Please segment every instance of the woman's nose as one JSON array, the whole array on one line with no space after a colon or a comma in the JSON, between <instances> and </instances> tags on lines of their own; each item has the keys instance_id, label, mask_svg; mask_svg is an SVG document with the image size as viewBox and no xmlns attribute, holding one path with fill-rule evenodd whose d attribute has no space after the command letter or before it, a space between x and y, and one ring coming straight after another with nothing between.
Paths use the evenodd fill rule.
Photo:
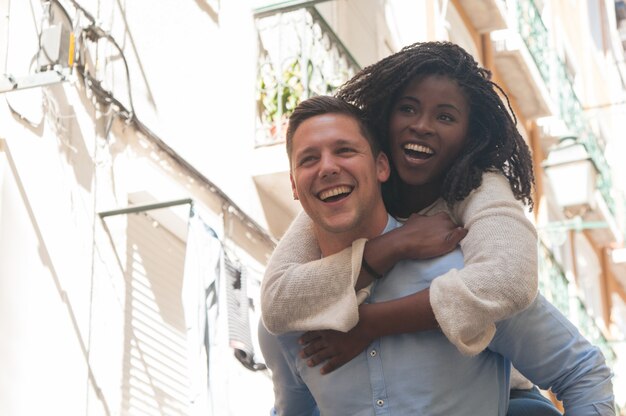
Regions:
<instances>
[{"instance_id":1,"label":"woman's nose","mask_svg":"<svg viewBox=\"0 0 626 416\"><path fill-rule=\"evenodd\" d=\"M415 117L411 124L412 129L419 134L428 134L433 132L432 124L430 118L422 115Z\"/></svg>"}]
</instances>

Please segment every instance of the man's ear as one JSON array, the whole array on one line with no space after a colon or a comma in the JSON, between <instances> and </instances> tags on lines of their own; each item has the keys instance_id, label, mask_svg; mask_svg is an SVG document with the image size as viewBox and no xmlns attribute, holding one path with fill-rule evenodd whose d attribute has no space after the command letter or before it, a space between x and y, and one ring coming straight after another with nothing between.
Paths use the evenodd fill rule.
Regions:
<instances>
[{"instance_id":1,"label":"man's ear","mask_svg":"<svg viewBox=\"0 0 626 416\"><path fill-rule=\"evenodd\" d=\"M297 190L295 184L292 174L290 172L290 176L289 174L291 184L292 192L294 200L299 200L298 193L297 195Z\"/></svg>"},{"instance_id":2,"label":"man's ear","mask_svg":"<svg viewBox=\"0 0 626 416\"><path fill-rule=\"evenodd\" d=\"M390 176L390 164L387 155L381 151L376 158L377 177L380 183L386 182Z\"/></svg>"}]
</instances>

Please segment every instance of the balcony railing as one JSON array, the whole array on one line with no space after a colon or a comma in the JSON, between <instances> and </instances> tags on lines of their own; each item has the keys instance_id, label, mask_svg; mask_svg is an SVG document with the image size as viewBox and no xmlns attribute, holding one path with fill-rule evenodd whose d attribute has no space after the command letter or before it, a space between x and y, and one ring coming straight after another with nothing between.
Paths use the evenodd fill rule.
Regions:
<instances>
[{"instance_id":1,"label":"balcony railing","mask_svg":"<svg viewBox=\"0 0 626 416\"><path fill-rule=\"evenodd\" d=\"M584 145L600 174L597 186L612 214L616 216L616 203L611 193L612 186L611 171L604 154L604 144L593 132L587 120L582 105L575 92L573 83L568 74L565 65L554 49L550 47L548 31L533 0L515 0L516 21L517 29L532 57L553 99L557 103L559 116L565 123L570 132Z\"/></svg>"},{"instance_id":2,"label":"balcony railing","mask_svg":"<svg viewBox=\"0 0 626 416\"><path fill-rule=\"evenodd\" d=\"M616 354L601 330L587 310L582 299L581 299L570 290L570 284L565 275L563 269L550 250L543 242L539 242L539 288L541 293L571 321L590 342L601 349L610 368L612 367L616 359Z\"/></svg>"},{"instance_id":3,"label":"balcony railing","mask_svg":"<svg viewBox=\"0 0 626 416\"><path fill-rule=\"evenodd\" d=\"M314 7L305 7L299 9L264 13L256 17L256 24L259 40L259 52L257 86L257 118L256 147L283 142L288 117L299 102L314 95L331 94L342 84L353 76L361 68L327 23Z\"/></svg>"}]
</instances>

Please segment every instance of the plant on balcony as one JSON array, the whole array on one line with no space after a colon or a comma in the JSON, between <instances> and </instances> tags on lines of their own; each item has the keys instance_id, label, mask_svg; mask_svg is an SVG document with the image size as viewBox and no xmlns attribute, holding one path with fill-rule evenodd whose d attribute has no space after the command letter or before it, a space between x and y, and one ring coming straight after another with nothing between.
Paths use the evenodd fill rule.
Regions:
<instances>
[{"instance_id":1,"label":"plant on balcony","mask_svg":"<svg viewBox=\"0 0 626 416\"><path fill-rule=\"evenodd\" d=\"M309 96L323 94L332 94L338 87L340 82L335 75L335 82L326 78L322 70L314 65L312 59L306 59L306 74L302 69L302 57L296 57L287 61L282 70L278 75L270 61L266 59L266 63L261 65L258 83L258 97L257 101L259 118L263 126L269 132L270 140L275 141L282 140L286 132L288 117L298 104Z\"/></svg>"},{"instance_id":2,"label":"plant on balcony","mask_svg":"<svg viewBox=\"0 0 626 416\"><path fill-rule=\"evenodd\" d=\"M285 67L279 77L276 77L270 65L270 73L259 77L259 84L258 89L259 93L258 106L259 113L262 123L268 127L272 136L284 133L289 115L304 97L306 90L303 84L301 67L299 59L293 58ZM312 62L307 65L309 73L312 72Z\"/></svg>"}]
</instances>

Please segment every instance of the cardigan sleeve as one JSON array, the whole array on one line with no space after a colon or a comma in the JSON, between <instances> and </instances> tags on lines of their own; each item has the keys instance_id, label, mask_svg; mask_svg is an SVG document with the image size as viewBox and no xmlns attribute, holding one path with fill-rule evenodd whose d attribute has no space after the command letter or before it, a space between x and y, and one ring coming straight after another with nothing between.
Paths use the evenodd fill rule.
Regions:
<instances>
[{"instance_id":1,"label":"cardigan sleeve","mask_svg":"<svg viewBox=\"0 0 626 416\"><path fill-rule=\"evenodd\" d=\"M534 299L537 293L537 244L535 228L525 216L522 206L513 196L507 179L500 174L486 173L482 185L454 207L453 216L468 229L468 234L461 242L466 266L460 270L452 270L434 280L430 289L430 300L436 319L447 338L464 354L475 355L482 351L494 336L496 322L526 308ZM352 246L332 256L322 259L312 228L312 221L302 212L294 221L278 245L269 262L261 288L262 317L267 329L274 334L297 330L335 329L346 332L358 323L358 302L354 288L358 276L366 239L356 240Z\"/></svg>"},{"instance_id":2,"label":"cardigan sleeve","mask_svg":"<svg viewBox=\"0 0 626 416\"><path fill-rule=\"evenodd\" d=\"M430 301L436 318L444 334L465 355L475 355L482 351L495 335L495 322L505 319L526 308L537 296L538 282L537 237L535 228L526 216L522 205L514 198L507 179L499 173L486 173L480 186L465 199L453 207L453 214L468 231L467 236L460 242L466 264L462 270L453 269L433 281L430 290Z\"/></svg>"},{"instance_id":3,"label":"cardigan sleeve","mask_svg":"<svg viewBox=\"0 0 626 416\"><path fill-rule=\"evenodd\" d=\"M260 295L263 324L271 333L278 334L290 331L303 331L325 329L333 329L346 332L358 323L358 302L354 287L360 271L360 266L366 239L358 239L349 247L340 252L328 257L320 259L321 253L314 234L311 220L303 211L295 219L279 242L270 259L262 282Z\"/></svg>"}]
</instances>

